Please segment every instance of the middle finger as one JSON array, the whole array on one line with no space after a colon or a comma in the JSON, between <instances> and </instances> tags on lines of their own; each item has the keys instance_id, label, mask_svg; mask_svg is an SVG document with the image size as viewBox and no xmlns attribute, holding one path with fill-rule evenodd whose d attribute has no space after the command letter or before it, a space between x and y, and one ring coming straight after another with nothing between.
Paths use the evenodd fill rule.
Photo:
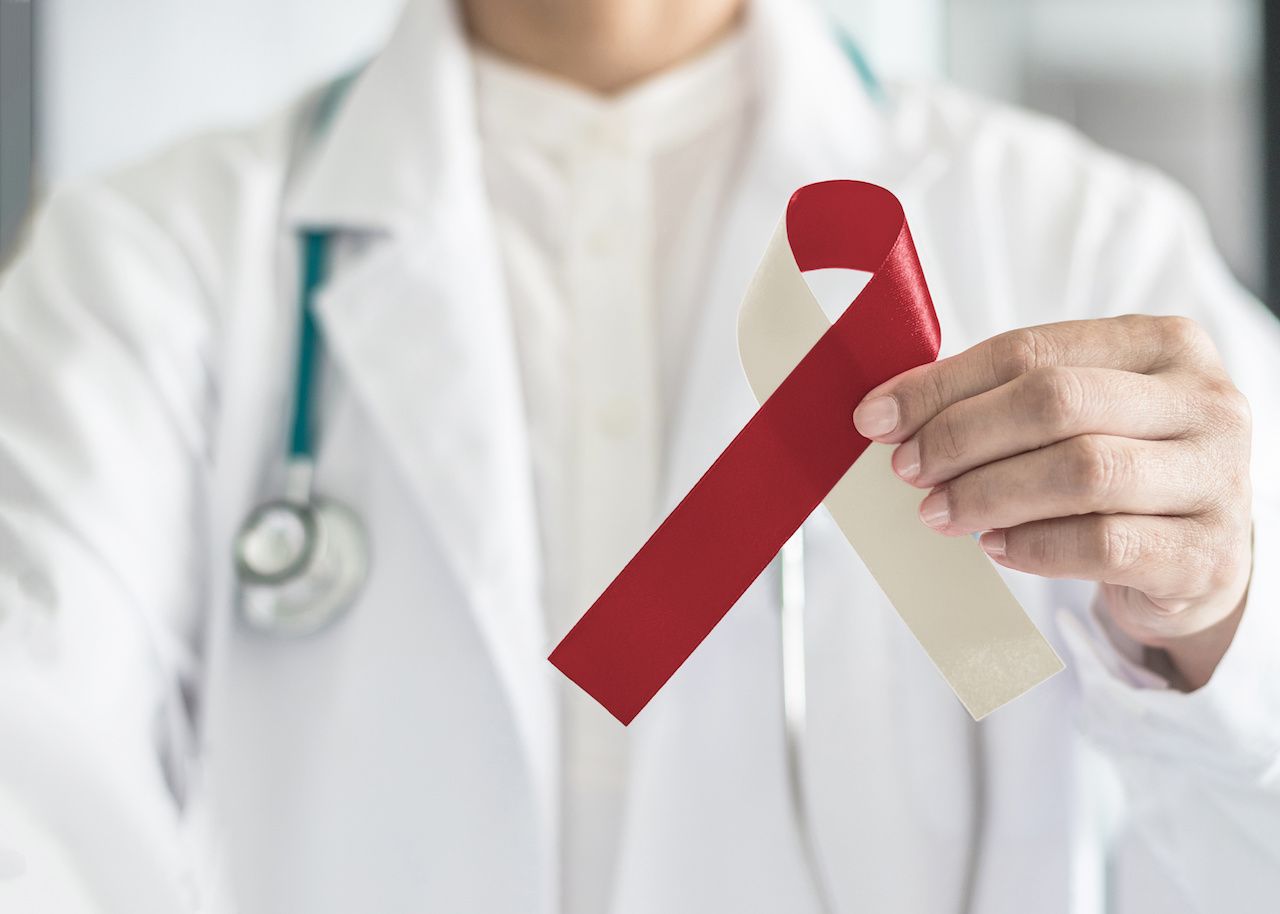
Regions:
<instances>
[{"instance_id":1,"label":"middle finger","mask_svg":"<svg viewBox=\"0 0 1280 914\"><path fill-rule=\"evenodd\" d=\"M994 389L949 406L923 426L916 435L898 447L893 456L893 467L900 477L917 486L932 487L982 465L1080 435L1091 434L1122 435L1129 438L1158 439L1181 436L1190 430L1186 400L1189 394L1175 376L1152 376L1113 369L1056 367L1036 369Z\"/></svg>"}]
</instances>

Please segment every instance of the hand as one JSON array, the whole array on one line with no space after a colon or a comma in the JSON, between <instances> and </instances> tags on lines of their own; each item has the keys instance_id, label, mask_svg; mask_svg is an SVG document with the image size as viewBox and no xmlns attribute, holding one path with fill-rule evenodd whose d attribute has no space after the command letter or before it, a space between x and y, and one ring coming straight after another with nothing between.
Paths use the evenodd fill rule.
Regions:
<instances>
[{"instance_id":1,"label":"hand","mask_svg":"<svg viewBox=\"0 0 1280 914\"><path fill-rule=\"evenodd\" d=\"M1246 399L1231 383L1207 334L1189 318L1125 317L1053 324L1003 333L958 355L902 373L871 391L853 413L858 432L873 440L899 444L893 456L894 471L910 484L931 490L920 506L921 520L945 535L965 535L982 530L981 547L999 564L1037 575L1100 581L1103 604L1120 630L1172 664L1176 685L1192 690L1206 683L1231 641L1243 607L1251 566L1250 418Z\"/></svg>"}]
</instances>

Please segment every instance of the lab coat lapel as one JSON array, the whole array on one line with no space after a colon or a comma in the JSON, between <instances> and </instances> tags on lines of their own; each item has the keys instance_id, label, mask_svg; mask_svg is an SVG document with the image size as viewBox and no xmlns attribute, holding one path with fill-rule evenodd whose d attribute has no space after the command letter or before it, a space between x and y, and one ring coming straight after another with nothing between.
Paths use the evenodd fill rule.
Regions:
<instances>
[{"instance_id":1,"label":"lab coat lapel","mask_svg":"<svg viewBox=\"0 0 1280 914\"><path fill-rule=\"evenodd\" d=\"M303 163L286 215L294 225L335 226L365 241L317 298L317 309L327 350L375 423L456 575L505 691L524 742L547 837L542 847L552 847L555 753L554 695L540 600L538 544L524 416L511 328L487 206L473 116L470 63L450 4L411 3L389 46L354 83L310 159Z\"/></svg>"},{"instance_id":2,"label":"lab coat lapel","mask_svg":"<svg viewBox=\"0 0 1280 914\"><path fill-rule=\"evenodd\" d=\"M545 722L546 707L534 709L530 700L540 693L545 638L538 599L537 547L528 475L527 444L508 324L489 251L472 247L483 231L473 213L459 214L447 236L409 238L347 270L319 297L318 309L328 350L382 433L461 584L523 725ZM538 726L529 736L544 739L546 727Z\"/></svg>"}]
</instances>

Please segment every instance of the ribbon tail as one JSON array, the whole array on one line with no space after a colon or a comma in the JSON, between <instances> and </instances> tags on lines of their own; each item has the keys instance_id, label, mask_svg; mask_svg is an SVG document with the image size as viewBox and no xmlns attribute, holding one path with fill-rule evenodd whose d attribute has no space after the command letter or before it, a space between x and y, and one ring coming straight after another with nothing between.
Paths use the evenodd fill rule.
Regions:
<instances>
[{"instance_id":1,"label":"ribbon tail","mask_svg":"<svg viewBox=\"0 0 1280 914\"><path fill-rule=\"evenodd\" d=\"M919 492L896 476L890 465L892 446L873 443L845 474L823 503L894 607L971 716L977 721L1064 668L1063 663L1013 596L974 538L942 536L926 527L918 517Z\"/></svg>"}]
</instances>

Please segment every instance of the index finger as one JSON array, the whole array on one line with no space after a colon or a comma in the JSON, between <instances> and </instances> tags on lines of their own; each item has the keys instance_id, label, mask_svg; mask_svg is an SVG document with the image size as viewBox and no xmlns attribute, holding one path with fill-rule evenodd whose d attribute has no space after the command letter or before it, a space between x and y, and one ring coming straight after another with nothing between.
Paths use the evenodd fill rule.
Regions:
<instances>
[{"instance_id":1,"label":"index finger","mask_svg":"<svg viewBox=\"0 0 1280 914\"><path fill-rule=\"evenodd\" d=\"M908 370L871 390L854 411L854 421L859 433L871 439L892 443L904 441L947 406L1002 385L1034 369L1051 366L1111 368L1146 374L1155 372L1201 347L1202 332L1188 319L1127 315L1119 317L1054 323L1010 331L994 337L953 356Z\"/></svg>"}]
</instances>

